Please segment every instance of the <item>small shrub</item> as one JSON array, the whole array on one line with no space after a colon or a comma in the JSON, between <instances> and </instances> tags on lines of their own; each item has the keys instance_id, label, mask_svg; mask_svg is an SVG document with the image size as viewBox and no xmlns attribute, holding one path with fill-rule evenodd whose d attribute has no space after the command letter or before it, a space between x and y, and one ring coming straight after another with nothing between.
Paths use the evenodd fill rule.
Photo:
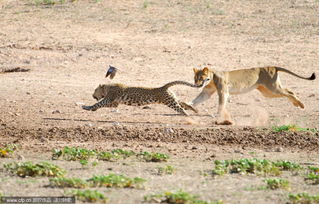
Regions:
<instances>
[{"instance_id":1,"label":"small shrub","mask_svg":"<svg viewBox=\"0 0 319 204\"><path fill-rule=\"evenodd\" d=\"M289 199L292 204L312 204L319 203L319 194L315 195L310 195L307 193L300 193L296 194L289 194Z\"/></svg>"},{"instance_id":2,"label":"small shrub","mask_svg":"<svg viewBox=\"0 0 319 204\"><path fill-rule=\"evenodd\" d=\"M311 172L316 173L318 173L319 175L319 167L314 167L308 166L308 168Z\"/></svg>"},{"instance_id":3,"label":"small shrub","mask_svg":"<svg viewBox=\"0 0 319 204\"><path fill-rule=\"evenodd\" d=\"M35 164L31 162L18 163L14 162L12 163L4 164L4 168L8 170L8 171L21 177L32 176L30 177L39 176L58 177L62 176L65 174L65 170L55 165L48 162L42 162Z\"/></svg>"},{"instance_id":4,"label":"small shrub","mask_svg":"<svg viewBox=\"0 0 319 204\"><path fill-rule=\"evenodd\" d=\"M302 169L302 168L299 164L292 162L284 160L279 160L281 161L273 162L274 165L282 170L287 171L296 171Z\"/></svg>"},{"instance_id":5,"label":"small shrub","mask_svg":"<svg viewBox=\"0 0 319 204\"><path fill-rule=\"evenodd\" d=\"M288 171L286 170L295 171L303 168L298 164L288 161L280 161L274 162L267 160L263 159L259 159L253 158L255 159L250 159L228 160L223 160L225 161L216 160L214 161L215 165L215 167L212 171L213 175L222 175L226 173L238 173L245 174L249 173L254 174L273 175L277 175L281 174L281 171Z\"/></svg>"},{"instance_id":6,"label":"small shrub","mask_svg":"<svg viewBox=\"0 0 319 204\"><path fill-rule=\"evenodd\" d=\"M92 202L107 203L108 199L108 198L105 197L104 194L101 193L95 190L74 190L69 193L70 194L76 197L76 199L80 200L84 202Z\"/></svg>"},{"instance_id":7,"label":"small shrub","mask_svg":"<svg viewBox=\"0 0 319 204\"><path fill-rule=\"evenodd\" d=\"M57 178L50 178L49 181L50 182L49 186L53 187L66 188L84 188L90 185L85 181L79 178L67 178L59 177Z\"/></svg>"},{"instance_id":8,"label":"small shrub","mask_svg":"<svg viewBox=\"0 0 319 204\"><path fill-rule=\"evenodd\" d=\"M305 178L305 181L311 184L315 185L319 184L319 174L314 173L310 172L312 173L308 173Z\"/></svg>"},{"instance_id":9,"label":"small shrub","mask_svg":"<svg viewBox=\"0 0 319 204\"><path fill-rule=\"evenodd\" d=\"M17 145L13 144L8 144L6 145L2 148L0 148L0 158L8 157L12 156L14 152L17 148Z\"/></svg>"},{"instance_id":10,"label":"small shrub","mask_svg":"<svg viewBox=\"0 0 319 204\"><path fill-rule=\"evenodd\" d=\"M222 204L222 201L212 202L207 201L199 200L197 195L193 195L186 192L180 191L178 191L174 193L170 192L167 192L159 194L155 194L144 196L144 201L147 202L157 202L161 203L180 204L209 204L211 203Z\"/></svg>"},{"instance_id":11,"label":"small shrub","mask_svg":"<svg viewBox=\"0 0 319 204\"><path fill-rule=\"evenodd\" d=\"M167 154L157 153L141 152L143 153L139 153L138 156L139 157L143 160L147 161L148 162L166 162L169 158L169 156Z\"/></svg>"},{"instance_id":12,"label":"small shrub","mask_svg":"<svg viewBox=\"0 0 319 204\"><path fill-rule=\"evenodd\" d=\"M172 166L168 165L164 167L159 167L158 170L158 175L162 175L167 174L171 175L172 174L175 172L175 168Z\"/></svg>"},{"instance_id":13,"label":"small shrub","mask_svg":"<svg viewBox=\"0 0 319 204\"><path fill-rule=\"evenodd\" d=\"M212 170L213 175L222 175L226 173L240 173L244 174L248 173L255 174L265 174L278 175L281 173L278 167L274 166L269 160L261 159L241 159L237 160L228 160L222 161L216 160L214 161L215 165L215 169Z\"/></svg>"},{"instance_id":14,"label":"small shrub","mask_svg":"<svg viewBox=\"0 0 319 204\"><path fill-rule=\"evenodd\" d=\"M296 125L284 125L280 126L275 126L271 128L276 132L289 131L308 131L315 132L319 131L315 128L301 128Z\"/></svg>"},{"instance_id":15,"label":"small shrub","mask_svg":"<svg viewBox=\"0 0 319 204\"><path fill-rule=\"evenodd\" d=\"M267 189L275 190L276 189L283 189L288 190L290 189L290 185L288 180L277 178L273 178L275 179L265 179L264 181L267 185Z\"/></svg>"},{"instance_id":16,"label":"small shrub","mask_svg":"<svg viewBox=\"0 0 319 204\"><path fill-rule=\"evenodd\" d=\"M307 173L305 177L305 181L310 184L315 185L319 184L319 169L318 167L314 167L308 166L308 168L309 172Z\"/></svg>"},{"instance_id":17,"label":"small shrub","mask_svg":"<svg viewBox=\"0 0 319 204\"><path fill-rule=\"evenodd\" d=\"M85 149L84 148L70 147L64 147L62 150L54 149L52 155L52 159L55 160L60 158L61 157L65 160L69 161L88 160L93 157L96 156L97 152L98 151Z\"/></svg>"},{"instance_id":18,"label":"small shrub","mask_svg":"<svg viewBox=\"0 0 319 204\"><path fill-rule=\"evenodd\" d=\"M111 161L116 161L120 159L125 159L136 154L134 153L136 152L119 149L116 149L109 152L102 152L98 153L97 158L98 160Z\"/></svg>"},{"instance_id":19,"label":"small shrub","mask_svg":"<svg viewBox=\"0 0 319 204\"><path fill-rule=\"evenodd\" d=\"M122 157L123 158L127 158L136 154L135 152L126 150L119 149L115 149L110 152L114 154L114 155L118 155Z\"/></svg>"},{"instance_id":20,"label":"small shrub","mask_svg":"<svg viewBox=\"0 0 319 204\"><path fill-rule=\"evenodd\" d=\"M87 180L89 183L90 181L91 186L96 187L110 187L129 188L140 188L146 180L138 177L132 178L127 177L123 175L119 175L111 173L110 174L101 176L95 176Z\"/></svg>"}]
</instances>

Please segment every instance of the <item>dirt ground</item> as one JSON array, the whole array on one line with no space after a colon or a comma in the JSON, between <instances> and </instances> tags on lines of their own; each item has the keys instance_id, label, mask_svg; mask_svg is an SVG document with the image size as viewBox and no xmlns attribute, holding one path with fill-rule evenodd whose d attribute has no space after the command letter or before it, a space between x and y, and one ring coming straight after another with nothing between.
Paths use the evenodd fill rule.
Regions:
<instances>
[{"instance_id":1,"label":"dirt ground","mask_svg":"<svg viewBox=\"0 0 319 204\"><path fill-rule=\"evenodd\" d=\"M90 0L66 1L52 5L43 5L41 0L0 0L0 85L0 145L15 143L21 145L17 155L23 155L23 160L50 160L50 150L67 146L78 146L93 149L110 150L116 148L167 153L173 158L168 162L177 168L176 175L157 176L152 172L156 166L167 165L132 161L102 163L93 169L78 169L78 162L53 161L69 170L68 176L82 176L87 178L94 174L112 171L129 175L145 177L148 181L144 190L121 189L103 190L110 199L110 203L141 203L143 195L169 190L181 189L196 194L207 200L222 200L226 203L286 203L288 191L248 191L243 189L262 183L262 179L254 176L230 176L215 179L202 176L199 172L212 169L214 159L250 158L285 159L302 163L319 164L319 133L301 132L276 133L270 130L273 125L294 124L306 128L319 128L319 80L306 81L281 72L280 77L284 86L294 91L305 105L305 109L297 109L286 98L268 99L256 91L230 97L228 108L236 124L228 127L215 125L218 99L217 95L197 106L199 113L185 117L162 105L151 105L146 109L139 107L120 106L116 109L106 108L93 112L82 110L80 106L96 103L91 94L100 83L122 83L133 86L157 87L174 80L193 82L193 68L211 67L220 71L273 65L283 67L308 78L313 72L319 73L319 0L272 0L268 1L250 0L219 1L200 0L196 1L168 0ZM21 179L0 171L0 193L11 196L46 195L62 196L65 190L45 188L47 178ZM199 89L181 86L171 88L182 101L189 102L200 93ZM319 193L315 186L304 185L300 177L285 175L293 184L292 193L304 192ZM113 81L104 77L109 64L120 69ZM13 68L31 69L27 72L3 72ZM8 159L0 159L2 164L19 158L15 157Z\"/></svg>"}]
</instances>

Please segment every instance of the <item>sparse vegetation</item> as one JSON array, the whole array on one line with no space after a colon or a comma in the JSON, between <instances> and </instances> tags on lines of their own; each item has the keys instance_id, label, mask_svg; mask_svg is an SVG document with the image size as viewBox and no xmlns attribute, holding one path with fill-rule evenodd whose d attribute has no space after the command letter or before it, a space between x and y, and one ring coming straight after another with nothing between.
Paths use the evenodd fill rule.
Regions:
<instances>
[{"instance_id":1,"label":"sparse vegetation","mask_svg":"<svg viewBox=\"0 0 319 204\"><path fill-rule=\"evenodd\" d=\"M212 171L213 175L222 175L226 173L240 173L245 174L249 173L253 174L272 175L280 175L282 170L297 170L302 169L300 165L292 162L286 161L280 161L274 162L267 160L263 159L259 159L253 158L255 159L250 159L228 160L223 160L225 161L216 160L214 161L215 165L215 167Z\"/></svg>"},{"instance_id":2,"label":"sparse vegetation","mask_svg":"<svg viewBox=\"0 0 319 204\"><path fill-rule=\"evenodd\" d=\"M116 161L120 159L125 159L136 154L135 152L126 150L119 149L115 149L110 152L102 152L98 153L97 158L99 160L112 161Z\"/></svg>"},{"instance_id":3,"label":"sparse vegetation","mask_svg":"<svg viewBox=\"0 0 319 204\"><path fill-rule=\"evenodd\" d=\"M115 149L109 152L99 152L95 150L90 150L82 148L72 147L65 147L61 150L57 149L54 149L52 155L52 159L55 160L61 158L68 161L79 161L83 165L81 166L86 166L88 164L88 160L91 159L95 158L99 160L110 161L116 161L120 159L125 159L131 156L136 155L136 153L132 151L119 149Z\"/></svg>"},{"instance_id":4,"label":"sparse vegetation","mask_svg":"<svg viewBox=\"0 0 319 204\"><path fill-rule=\"evenodd\" d=\"M273 126L272 128L275 132L290 131L306 131L317 132L319 131L315 128L303 128L299 127L296 125L284 125L280 126Z\"/></svg>"},{"instance_id":5,"label":"sparse vegetation","mask_svg":"<svg viewBox=\"0 0 319 204\"><path fill-rule=\"evenodd\" d=\"M224 202L220 201L214 202L200 200L197 195L193 195L191 194L180 190L174 193L170 192L166 192L158 194L155 194L144 196L144 201L149 202L167 203L174 204L213 204L213 203L217 204L221 204Z\"/></svg>"},{"instance_id":6,"label":"sparse vegetation","mask_svg":"<svg viewBox=\"0 0 319 204\"><path fill-rule=\"evenodd\" d=\"M168 175L170 175L174 173L175 172L175 168L173 166L169 165L168 165L164 167L158 167L158 173L157 171L158 175L170 174Z\"/></svg>"},{"instance_id":7,"label":"sparse vegetation","mask_svg":"<svg viewBox=\"0 0 319 204\"><path fill-rule=\"evenodd\" d=\"M166 154L160 153L152 153L146 152L142 152L138 154L138 157L148 162L166 162L169 158L170 157Z\"/></svg>"},{"instance_id":8,"label":"sparse vegetation","mask_svg":"<svg viewBox=\"0 0 319 204\"><path fill-rule=\"evenodd\" d=\"M21 177L25 177L29 176L33 177L38 176L59 177L64 175L65 174L65 170L55 165L48 162L42 162L35 164L31 162L18 163L14 162L12 163L4 164L4 168L8 171Z\"/></svg>"},{"instance_id":9,"label":"sparse vegetation","mask_svg":"<svg viewBox=\"0 0 319 204\"><path fill-rule=\"evenodd\" d=\"M319 184L319 168L317 167L312 167L308 166L308 168L309 172L307 173L305 177L305 181L310 184L315 185Z\"/></svg>"},{"instance_id":10,"label":"sparse vegetation","mask_svg":"<svg viewBox=\"0 0 319 204\"><path fill-rule=\"evenodd\" d=\"M278 189L283 189L288 190L290 189L290 185L289 181L284 179L278 178L267 178L269 179L265 179L264 181L266 184L267 189L275 190Z\"/></svg>"},{"instance_id":11,"label":"sparse vegetation","mask_svg":"<svg viewBox=\"0 0 319 204\"><path fill-rule=\"evenodd\" d=\"M287 171L296 171L302 169L302 168L299 164L285 160L280 160L272 163L274 164L274 165L282 170Z\"/></svg>"},{"instance_id":12,"label":"sparse vegetation","mask_svg":"<svg viewBox=\"0 0 319 204\"><path fill-rule=\"evenodd\" d=\"M11 157L16 149L17 149L17 145L13 144L8 144L4 146L5 147L0 148L0 157L4 158L5 157Z\"/></svg>"},{"instance_id":13,"label":"sparse vegetation","mask_svg":"<svg viewBox=\"0 0 319 204\"><path fill-rule=\"evenodd\" d=\"M94 190L74 190L69 193L67 193L76 197L76 199L80 200L84 202L92 202L107 203L108 199L109 198L105 197L106 196L98 191Z\"/></svg>"},{"instance_id":14,"label":"sparse vegetation","mask_svg":"<svg viewBox=\"0 0 319 204\"><path fill-rule=\"evenodd\" d=\"M292 204L314 204L319 203L319 194L315 195L310 195L307 193L300 193L296 194L289 194L289 199Z\"/></svg>"},{"instance_id":15,"label":"sparse vegetation","mask_svg":"<svg viewBox=\"0 0 319 204\"><path fill-rule=\"evenodd\" d=\"M55 160L60 158L61 157L65 160L69 161L88 160L93 157L97 154L97 151L93 150L88 150L83 148L71 147L65 147L61 150L55 149L53 150L52 159Z\"/></svg>"},{"instance_id":16,"label":"sparse vegetation","mask_svg":"<svg viewBox=\"0 0 319 204\"><path fill-rule=\"evenodd\" d=\"M57 178L50 178L49 181L50 182L49 186L53 187L66 188L64 187L71 188L84 188L90 185L89 184L89 183L79 178L67 178L59 177Z\"/></svg>"},{"instance_id":17,"label":"sparse vegetation","mask_svg":"<svg viewBox=\"0 0 319 204\"><path fill-rule=\"evenodd\" d=\"M110 187L129 188L141 188L146 180L138 177L132 178L127 177L123 175L113 174L115 173L111 173L107 175L98 176L94 176L86 181L90 182L91 186L96 187Z\"/></svg>"}]
</instances>

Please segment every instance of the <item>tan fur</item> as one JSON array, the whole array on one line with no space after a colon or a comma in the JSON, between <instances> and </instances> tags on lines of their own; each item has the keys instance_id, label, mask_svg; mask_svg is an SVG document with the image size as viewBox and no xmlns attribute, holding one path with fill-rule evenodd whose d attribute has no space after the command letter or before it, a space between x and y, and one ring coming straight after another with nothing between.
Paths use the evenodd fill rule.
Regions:
<instances>
[{"instance_id":1,"label":"tan fur","mask_svg":"<svg viewBox=\"0 0 319 204\"><path fill-rule=\"evenodd\" d=\"M218 114L220 117L223 112L227 113L226 106L227 100L230 94L239 94L246 93L252 90L256 89L261 92L263 96L271 98L282 97L287 97L289 101L293 103L294 106L299 107L303 109L304 105L293 92L287 89L282 87L281 83L279 78L278 71L282 71L302 79L313 80L317 77L314 73L308 78L300 76L286 69L278 67L267 67L244 69L236 70L232 71L218 72L209 68L205 67L204 69L198 69L194 68L194 76L195 84L203 84L205 80L210 79L210 82L204 87L202 91L190 104L195 106L200 103L208 99L217 91L219 97L219 101ZM229 124L230 121L226 122L224 120L223 124Z\"/></svg>"},{"instance_id":2,"label":"tan fur","mask_svg":"<svg viewBox=\"0 0 319 204\"><path fill-rule=\"evenodd\" d=\"M99 85L95 90L93 94L93 98L99 102L91 106L82 106L83 109L88 110L95 111L100 108L105 107L116 107L120 104L123 104L133 106L138 106L152 104L163 104L184 115L188 115L184 110L191 110L197 112L192 106L180 101L178 101L173 92L171 92L168 88L175 85L184 85L192 87L201 87L187 82L179 81L173 81L163 86L158 88L136 87L128 87L122 84L111 84Z\"/></svg>"}]
</instances>

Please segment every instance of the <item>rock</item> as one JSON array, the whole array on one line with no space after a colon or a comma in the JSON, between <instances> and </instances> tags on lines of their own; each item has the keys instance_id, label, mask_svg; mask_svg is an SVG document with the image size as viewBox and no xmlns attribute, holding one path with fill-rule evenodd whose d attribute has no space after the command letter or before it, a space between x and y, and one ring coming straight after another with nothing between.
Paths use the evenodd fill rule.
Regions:
<instances>
[{"instance_id":1,"label":"rock","mask_svg":"<svg viewBox=\"0 0 319 204\"><path fill-rule=\"evenodd\" d=\"M52 110L52 114L57 114L62 113L58 110L54 110L53 112Z\"/></svg>"},{"instance_id":2,"label":"rock","mask_svg":"<svg viewBox=\"0 0 319 204\"><path fill-rule=\"evenodd\" d=\"M275 152L283 152L283 148L281 147L277 147L275 150Z\"/></svg>"}]
</instances>

